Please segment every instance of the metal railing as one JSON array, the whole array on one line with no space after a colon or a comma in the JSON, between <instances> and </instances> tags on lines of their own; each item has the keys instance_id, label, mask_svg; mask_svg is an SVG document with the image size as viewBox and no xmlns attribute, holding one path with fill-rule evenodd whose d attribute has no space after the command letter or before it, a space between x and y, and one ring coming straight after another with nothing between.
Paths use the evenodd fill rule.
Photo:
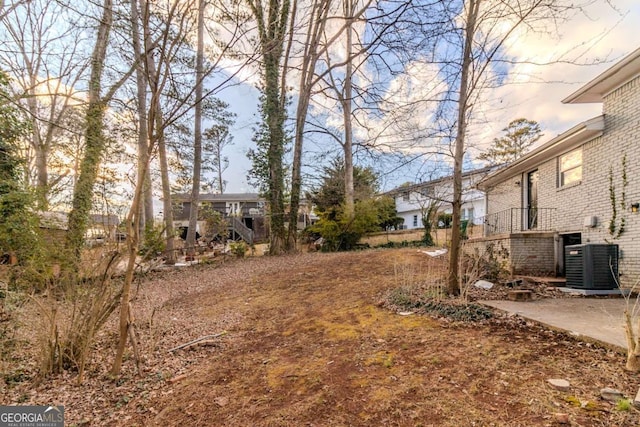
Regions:
<instances>
[{"instance_id":1,"label":"metal railing","mask_svg":"<svg viewBox=\"0 0 640 427\"><path fill-rule=\"evenodd\" d=\"M555 230L556 224L556 208L511 208L499 212L486 215L483 219L485 236L526 231L551 231Z\"/></svg>"}]
</instances>

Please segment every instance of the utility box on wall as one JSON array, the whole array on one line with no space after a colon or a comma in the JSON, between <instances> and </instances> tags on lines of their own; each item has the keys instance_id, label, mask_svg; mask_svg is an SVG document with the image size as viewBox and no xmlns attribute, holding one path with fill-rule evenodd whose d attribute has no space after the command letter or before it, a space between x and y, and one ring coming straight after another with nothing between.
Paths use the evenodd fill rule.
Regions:
<instances>
[{"instance_id":1,"label":"utility box on wall","mask_svg":"<svg viewBox=\"0 0 640 427\"><path fill-rule=\"evenodd\" d=\"M574 288L605 290L614 289L618 287L618 268L619 250L618 245L606 244L583 244L579 245L571 245L565 247L565 261L566 281L567 287Z\"/></svg>"}]
</instances>

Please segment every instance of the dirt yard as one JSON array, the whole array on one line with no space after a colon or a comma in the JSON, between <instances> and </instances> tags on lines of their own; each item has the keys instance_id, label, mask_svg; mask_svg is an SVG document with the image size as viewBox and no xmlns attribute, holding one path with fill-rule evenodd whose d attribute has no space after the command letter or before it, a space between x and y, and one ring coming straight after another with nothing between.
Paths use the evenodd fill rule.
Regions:
<instances>
[{"instance_id":1,"label":"dirt yard","mask_svg":"<svg viewBox=\"0 0 640 427\"><path fill-rule=\"evenodd\" d=\"M297 256L252 258L155 274L140 285L134 306L141 353L141 372L137 375L132 353L127 356L122 377L114 381L106 376L117 338L114 324L109 324L96 345L93 361L81 386L72 373L36 383L29 355L34 347L22 336L22 358L16 356L0 387L0 404L65 404L66 425L171 426L554 426L567 420L570 426L640 426L640 411L603 401L599 391L605 387L617 388L632 399L640 386L640 376L623 371L625 356L534 325L517 318L496 317L481 323L458 323L417 314L401 315L386 307L385 298L396 287L436 282L443 265L412 248L332 254L312 253ZM556 391L546 383L551 378L567 379L572 385L569 391ZM203 336L225 334L173 352L167 350Z\"/></svg>"}]
</instances>

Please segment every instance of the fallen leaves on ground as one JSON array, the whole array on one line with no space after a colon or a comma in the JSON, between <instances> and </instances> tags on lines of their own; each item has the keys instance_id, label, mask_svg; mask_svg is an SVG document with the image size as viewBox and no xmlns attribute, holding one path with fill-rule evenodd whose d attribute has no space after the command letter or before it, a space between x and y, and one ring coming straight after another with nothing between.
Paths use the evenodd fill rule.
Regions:
<instances>
[{"instance_id":1,"label":"fallen leaves on ground","mask_svg":"<svg viewBox=\"0 0 640 427\"><path fill-rule=\"evenodd\" d=\"M379 304L392 289L427 283L442 283L443 263L423 257L412 248L331 254L315 253L291 256L254 258L153 274L141 281L133 304L143 370L136 374L132 353L128 353L122 376L116 380L107 377L117 340L115 316L100 334L84 382L79 386L73 372L36 382L32 361L34 346L25 335L18 337L23 352L8 367L14 372L19 363L26 376L3 386L0 404L64 404L67 425L256 426L421 426L556 426L559 414L566 414L573 426L637 426L638 411L616 411L615 405L599 400L599 391L606 386L634 394L640 385L639 375L623 371L624 356L541 327L519 318L498 316L481 323L452 322L416 314L403 316ZM569 392L556 391L545 384L548 378L565 378L572 384ZM172 348L225 330L227 334L169 353ZM26 305L20 321L25 322L30 314ZM598 410L586 410L589 402L596 402Z\"/></svg>"}]
</instances>

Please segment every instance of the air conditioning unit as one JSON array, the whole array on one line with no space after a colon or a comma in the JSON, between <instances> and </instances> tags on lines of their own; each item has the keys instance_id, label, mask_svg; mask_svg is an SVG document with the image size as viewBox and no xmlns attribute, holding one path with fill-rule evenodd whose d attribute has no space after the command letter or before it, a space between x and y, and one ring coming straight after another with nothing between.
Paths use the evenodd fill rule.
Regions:
<instances>
[{"instance_id":1,"label":"air conditioning unit","mask_svg":"<svg viewBox=\"0 0 640 427\"><path fill-rule=\"evenodd\" d=\"M580 245L570 245L565 247L565 261L566 281L567 287L574 288L602 290L608 290L617 288L619 250L618 245L602 244L582 244Z\"/></svg>"}]
</instances>

